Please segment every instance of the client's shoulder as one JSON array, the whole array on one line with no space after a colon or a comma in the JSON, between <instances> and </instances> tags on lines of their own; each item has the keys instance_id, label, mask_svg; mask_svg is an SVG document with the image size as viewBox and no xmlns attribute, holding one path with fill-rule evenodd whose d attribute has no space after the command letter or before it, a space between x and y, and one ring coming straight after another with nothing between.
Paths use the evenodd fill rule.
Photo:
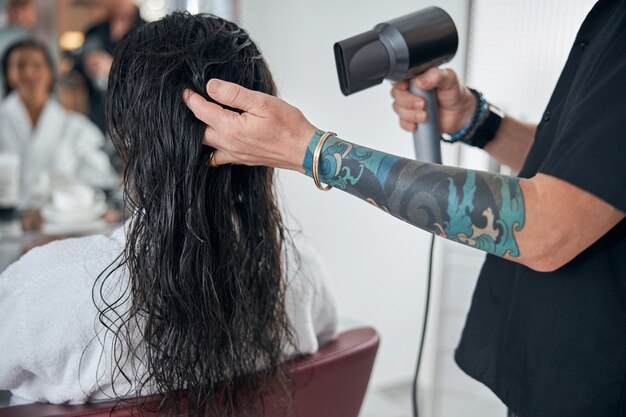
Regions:
<instances>
[{"instance_id":1,"label":"client's shoulder","mask_svg":"<svg viewBox=\"0 0 626 417\"><path fill-rule=\"evenodd\" d=\"M325 268L313 244L303 237L301 233L294 233L292 241L286 248L286 273L287 277L286 310L292 324L296 338L295 352L304 353L312 353L318 350L319 345L333 338L336 332L338 319L335 297L327 279Z\"/></svg>"},{"instance_id":2,"label":"client's shoulder","mask_svg":"<svg viewBox=\"0 0 626 417\"><path fill-rule=\"evenodd\" d=\"M284 268L287 279L288 286L297 292L315 293L323 290L328 285L326 281L326 271L322 259L313 243L304 235L300 232L292 232L290 238L286 240L284 255Z\"/></svg>"},{"instance_id":3,"label":"client's shoulder","mask_svg":"<svg viewBox=\"0 0 626 417\"><path fill-rule=\"evenodd\" d=\"M99 275L114 261L123 248L123 243L113 237L102 235L96 235L85 237L60 240L32 249L5 270L0 276L0 315L3 319L0 324L0 333L15 327L20 334L15 336L18 343L36 343L38 338L54 340L66 340L62 343L74 344L80 337L83 349L86 340L91 337L89 331L94 327L95 307L92 297L94 284ZM60 345L50 351L59 352L64 350ZM60 337L69 331L77 333L71 336L67 335Z\"/></svg>"},{"instance_id":4,"label":"client's shoulder","mask_svg":"<svg viewBox=\"0 0 626 417\"><path fill-rule=\"evenodd\" d=\"M301 279L306 278L314 279L322 273L322 266L320 257L314 245L303 233L299 232L291 232L289 238L285 240L284 255L284 268L289 281L295 278Z\"/></svg>"},{"instance_id":5,"label":"client's shoulder","mask_svg":"<svg viewBox=\"0 0 626 417\"><path fill-rule=\"evenodd\" d=\"M69 285L76 280L91 282L110 264L114 261L123 249L123 242L115 236L116 232L110 236L101 234L77 238L58 240L32 249L11 265L0 275L0 286L5 288L17 285L23 289L31 284L43 286L60 284Z\"/></svg>"}]
</instances>

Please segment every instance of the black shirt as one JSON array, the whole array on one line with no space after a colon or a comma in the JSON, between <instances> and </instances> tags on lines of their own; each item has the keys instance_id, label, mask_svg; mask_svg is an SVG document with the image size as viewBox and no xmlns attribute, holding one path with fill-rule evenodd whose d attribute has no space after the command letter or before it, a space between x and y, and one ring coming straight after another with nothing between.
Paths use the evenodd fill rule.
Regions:
<instances>
[{"instance_id":1,"label":"black shirt","mask_svg":"<svg viewBox=\"0 0 626 417\"><path fill-rule=\"evenodd\" d=\"M542 273L494 256L488 256L481 272L463 333L455 358L460 367L471 376L487 385L518 417L626 417L626 220L622 222L569 263L554 272ZM562 179L602 199L621 211L626 211L626 0L599 0L582 25L563 71L537 130L536 137L520 176L527 179L541 172ZM571 236L576 237L577 225L571 224Z\"/></svg>"}]
</instances>

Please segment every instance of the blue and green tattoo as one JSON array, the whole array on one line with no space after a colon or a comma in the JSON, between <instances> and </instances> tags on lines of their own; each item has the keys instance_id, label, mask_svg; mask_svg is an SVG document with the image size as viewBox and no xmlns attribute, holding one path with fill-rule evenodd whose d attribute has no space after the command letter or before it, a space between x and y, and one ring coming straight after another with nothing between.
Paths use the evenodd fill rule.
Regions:
<instances>
[{"instance_id":1,"label":"blue and green tattoo","mask_svg":"<svg viewBox=\"0 0 626 417\"><path fill-rule=\"evenodd\" d=\"M524 227L525 215L523 195L517 178L489 173L427 163L399 157L350 143L332 135L324 144L320 155L319 174L321 181L358 197L402 220L435 234L499 256L519 257L519 249L514 235ZM309 142L303 165L306 174L312 176L313 153L321 135L319 130Z\"/></svg>"}]
</instances>

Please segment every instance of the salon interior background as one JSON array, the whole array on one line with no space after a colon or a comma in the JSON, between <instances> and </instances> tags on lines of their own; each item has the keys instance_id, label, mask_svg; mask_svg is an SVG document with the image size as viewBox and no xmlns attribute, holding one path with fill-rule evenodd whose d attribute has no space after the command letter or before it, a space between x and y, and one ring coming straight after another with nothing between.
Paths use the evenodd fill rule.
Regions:
<instances>
[{"instance_id":1,"label":"salon interior background","mask_svg":"<svg viewBox=\"0 0 626 417\"><path fill-rule=\"evenodd\" d=\"M449 65L470 84L482 90L489 99L513 115L532 121L539 120L579 24L595 0L530 0L522 2L511 0L390 0L383 2L372 0L142 0L138 2L145 20L155 20L171 9L213 13L236 21L249 31L262 50L274 75L281 96L300 108L320 129L337 131L341 137L407 157L413 156L410 135L400 129L392 111L388 84L346 98L341 95L336 77L332 45L336 41L371 28L376 23L434 4L445 9L455 21L461 38L459 52ZM376 327L382 335L382 343L362 416L408 417L410 380L413 371L423 311L427 262L428 235L337 191L321 193L304 177L281 172L279 176L281 198L292 228L302 230L316 245L323 258L337 296L344 328L364 323ZM501 417L506 411L492 393L461 373L451 357L462 327L483 255L477 251L438 240L436 247L432 312L422 375L420 380L423 415L427 417ZM76 46L66 34L83 30L99 17L89 11L89 0L36 0L39 20L37 32L57 54L64 47ZM443 151L444 163L482 169L509 170L493 163L478 151L445 145ZM0 0L0 10L4 13L6 0ZM5 24L6 16L0 13L0 26Z\"/></svg>"}]
</instances>

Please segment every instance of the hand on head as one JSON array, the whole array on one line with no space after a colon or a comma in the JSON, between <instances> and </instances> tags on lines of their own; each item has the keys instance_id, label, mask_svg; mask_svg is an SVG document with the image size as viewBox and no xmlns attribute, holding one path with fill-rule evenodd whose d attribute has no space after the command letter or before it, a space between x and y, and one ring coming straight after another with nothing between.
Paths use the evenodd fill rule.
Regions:
<instances>
[{"instance_id":1,"label":"hand on head","mask_svg":"<svg viewBox=\"0 0 626 417\"><path fill-rule=\"evenodd\" d=\"M428 90L437 89L436 93L439 112L440 127L442 132L449 133L459 130L470 120L474 112L476 103L475 98L466 86L459 81L455 72L450 69L443 69L434 67L414 79L415 86L422 90ZM427 116L424 99L410 92L408 81L403 81L393 85L391 94L394 99L393 108L400 118L400 124L403 129L414 132L418 125L427 121Z\"/></svg>"},{"instance_id":2,"label":"hand on head","mask_svg":"<svg viewBox=\"0 0 626 417\"><path fill-rule=\"evenodd\" d=\"M217 104L207 101L200 95L190 90L185 90L183 99L198 119L207 124L204 143L217 149L214 155L214 160L217 165L234 163L252 166L267 166L302 171L302 164L307 146L316 129L297 108L276 97L244 88L236 84L212 78L207 85L207 93L211 98L225 106L242 110L241 114L224 108Z\"/></svg>"},{"instance_id":3,"label":"hand on head","mask_svg":"<svg viewBox=\"0 0 626 417\"><path fill-rule=\"evenodd\" d=\"M262 165L302 171L301 165L307 145L316 129L299 110L280 99L269 95L247 89L233 83L212 79L207 85L207 91L210 97L222 105L243 110L241 114L228 110L217 104L208 101L198 94L190 90L186 90L183 98L196 117L208 125L205 135L204 143L217 149L213 158L217 165L233 163L253 166ZM414 79L417 87L423 90L437 89L437 98L439 107L441 130L448 133L458 130L472 118L477 100L465 85L459 82L455 72L449 69L432 68ZM407 80L394 85L391 93L394 99L393 109L399 115L402 128L409 131L414 131L418 124L426 122L425 99L410 93Z\"/></svg>"}]
</instances>

